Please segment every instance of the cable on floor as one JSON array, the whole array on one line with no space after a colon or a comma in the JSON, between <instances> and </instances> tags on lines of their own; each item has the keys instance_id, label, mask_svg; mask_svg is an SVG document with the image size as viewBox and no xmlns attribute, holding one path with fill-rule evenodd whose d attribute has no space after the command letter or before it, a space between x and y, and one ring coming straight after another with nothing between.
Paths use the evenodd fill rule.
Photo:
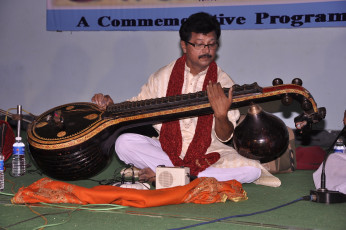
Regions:
<instances>
[{"instance_id":1,"label":"cable on floor","mask_svg":"<svg viewBox=\"0 0 346 230\"><path fill-rule=\"evenodd\" d=\"M310 201L312 197L308 196L304 196L297 199L287 203L277 206L276 207L264 210L246 214L242 214L230 216L213 220L196 224L191 225L178 228L169 229L172 230L178 230L190 228L199 226L203 225L217 222L222 221L228 219L240 217L244 217L251 216L267 212L271 211L287 206L295 203L299 201L306 200Z\"/></svg>"}]
</instances>

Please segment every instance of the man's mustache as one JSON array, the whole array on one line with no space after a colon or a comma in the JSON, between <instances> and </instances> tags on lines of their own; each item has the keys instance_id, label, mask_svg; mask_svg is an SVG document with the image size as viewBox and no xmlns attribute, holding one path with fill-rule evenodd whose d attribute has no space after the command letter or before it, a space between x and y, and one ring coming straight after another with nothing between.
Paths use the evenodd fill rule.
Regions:
<instances>
[{"instance_id":1,"label":"man's mustache","mask_svg":"<svg viewBox=\"0 0 346 230\"><path fill-rule=\"evenodd\" d=\"M202 55L198 57L199 59L204 58L212 58L212 55L208 54L203 54L205 55Z\"/></svg>"}]
</instances>

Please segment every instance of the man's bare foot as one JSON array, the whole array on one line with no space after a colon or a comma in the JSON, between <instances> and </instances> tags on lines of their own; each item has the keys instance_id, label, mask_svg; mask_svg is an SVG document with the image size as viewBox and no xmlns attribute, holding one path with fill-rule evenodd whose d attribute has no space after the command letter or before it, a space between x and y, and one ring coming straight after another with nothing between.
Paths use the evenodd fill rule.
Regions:
<instances>
[{"instance_id":1,"label":"man's bare foot","mask_svg":"<svg viewBox=\"0 0 346 230\"><path fill-rule=\"evenodd\" d=\"M144 168L139 171L139 181L148 182L152 183L153 182L155 181L156 177L156 175L154 171L149 168Z\"/></svg>"}]
</instances>

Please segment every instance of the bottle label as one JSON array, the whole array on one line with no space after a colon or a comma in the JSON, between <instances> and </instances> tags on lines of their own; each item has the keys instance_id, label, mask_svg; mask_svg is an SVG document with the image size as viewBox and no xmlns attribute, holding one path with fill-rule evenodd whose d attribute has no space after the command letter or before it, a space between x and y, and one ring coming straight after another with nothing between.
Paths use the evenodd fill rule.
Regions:
<instances>
[{"instance_id":1,"label":"bottle label","mask_svg":"<svg viewBox=\"0 0 346 230\"><path fill-rule=\"evenodd\" d=\"M13 154L18 155L24 155L25 151L25 148L23 147L13 147Z\"/></svg>"},{"instance_id":2,"label":"bottle label","mask_svg":"<svg viewBox=\"0 0 346 230\"><path fill-rule=\"evenodd\" d=\"M4 161L2 160L0 160L0 171L4 171Z\"/></svg>"},{"instance_id":3,"label":"bottle label","mask_svg":"<svg viewBox=\"0 0 346 230\"><path fill-rule=\"evenodd\" d=\"M341 146L336 146L334 149L334 153L344 153L345 151L345 147Z\"/></svg>"}]
</instances>

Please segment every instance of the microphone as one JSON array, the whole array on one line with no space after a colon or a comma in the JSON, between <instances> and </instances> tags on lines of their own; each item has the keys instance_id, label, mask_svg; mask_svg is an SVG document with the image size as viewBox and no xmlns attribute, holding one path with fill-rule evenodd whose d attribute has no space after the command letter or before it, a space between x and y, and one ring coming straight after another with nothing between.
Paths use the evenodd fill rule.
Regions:
<instances>
[{"instance_id":1,"label":"microphone","mask_svg":"<svg viewBox=\"0 0 346 230\"><path fill-rule=\"evenodd\" d=\"M326 182L325 165L327 160L329 156L333 151L336 143L340 136L345 132L346 128L346 112L345 110L344 119L344 126L330 147L328 148L327 153L324 160L322 164L321 181L321 185L319 189L310 191L311 200L318 203L323 203L327 204L336 203L341 203L346 202L346 194L340 193L342 192L328 190L326 187Z\"/></svg>"}]
</instances>

